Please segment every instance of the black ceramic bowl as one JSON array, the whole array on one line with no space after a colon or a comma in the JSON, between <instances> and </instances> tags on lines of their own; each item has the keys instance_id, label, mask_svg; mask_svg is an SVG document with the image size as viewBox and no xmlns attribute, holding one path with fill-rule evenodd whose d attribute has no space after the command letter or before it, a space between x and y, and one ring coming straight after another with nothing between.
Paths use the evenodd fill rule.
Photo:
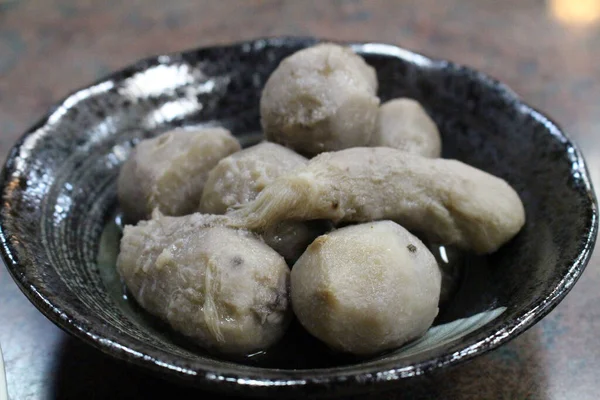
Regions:
<instances>
[{"instance_id":1,"label":"black ceramic bowl","mask_svg":"<svg viewBox=\"0 0 600 400\"><path fill-rule=\"evenodd\" d=\"M282 58L317 41L309 38L276 38L160 56L140 62L68 97L22 137L9 156L2 176L1 235L3 257L10 272L27 297L58 326L106 353L178 381L215 390L258 395L338 394L391 386L403 380L468 360L512 339L546 315L567 294L585 268L598 232L596 200L581 153L554 123L524 103L505 86L480 73L446 61L434 60L388 44L351 44L378 71L381 100L407 95L421 102L440 127L443 137L444 157L455 158L504 178L518 191L526 207L527 223L517 237L496 253L486 257L464 256L464 273L460 287L424 339L399 350L364 360L334 356L295 325L280 345L267 353L239 360L225 360L194 347L151 318L125 298L113 264L118 248L116 181L119 168L136 142L177 126L223 125L249 144L260 136L258 104L262 85Z\"/></svg>"}]
</instances>

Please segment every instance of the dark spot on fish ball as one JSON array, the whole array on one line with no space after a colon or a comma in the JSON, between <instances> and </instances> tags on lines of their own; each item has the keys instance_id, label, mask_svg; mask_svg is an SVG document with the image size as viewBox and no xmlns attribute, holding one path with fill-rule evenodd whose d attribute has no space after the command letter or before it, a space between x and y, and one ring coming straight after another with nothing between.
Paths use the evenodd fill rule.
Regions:
<instances>
[{"instance_id":1,"label":"dark spot on fish ball","mask_svg":"<svg viewBox=\"0 0 600 400\"><path fill-rule=\"evenodd\" d=\"M317 251L329 240L329 236L327 235L323 235L318 237L309 245L308 250L313 251Z\"/></svg>"},{"instance_id":2,"label":"dark spot on fish ball","mask_svg":"<svg viewBox=\"0 0 600 400\"><path fill-rule=\"evenodd\" d=\"M323 68L318 70L318 73L323 76L326 77L330 76L334 71L334 69L328 64L326 64Z\"/></svg>"},{"instance_id":3,"label":"dark spot on fish ball","mask_svg":"<svg viewBox=\"0 0 600 400\"><path fill-rule=\"evenodd\" d=\"M334 210L339 208L339 202L335 201L331 204L332 209L334 209Z\"/></svg>"},{"instance_id":4,"label":"dark spot on fish ball","mask_svg":"<svg viewBox=\"0 0 600 400\"><path fill-rule=\"evenodd\" d=\"M243 265L244 262L241 256L237 255L232 258L231 263L234 268L238 268Z\"/></svg>"},{"instance_id":5,"label":"dark spot on fish ball","mask_svg":"<svg viewBox=\"0 0 600 400\"><path fill-rule=\"evenodd\" d=\"M260 302L256 306L251 308L252 315L257 322L261 324L271 321L271 323L275 323L277 319L282 317L281 313L287 309L289 300L286 291L281 291L274 288L270 288L269 298L264 302Z\"/></svg>"},{"instance_id":6,"label":"dark spot on fish ball","mask_svg":"<svg viewBox=\"0 0 600 400\"><path fill-rule=\"evenodd\" d=\"M272 300L267 307L272 312L284 311L286 310L288 301L286 293L282 293L282 292L277 291L273 294L273 298Z\"/></svg>"},{"instance_id":7,"label":"dark spot on fish ball","mask_svg":"<svg viewBox=\"0 0 600 400\"><path fill-rule=\"evenodd\" d=\"M408 252L415 253L417 251L417 247L412 244L409 244L407 247L407 249L410 251Z\"/></svg>"},{"instance_id":8,"label":"dark spot on fish ball","mask_svg":"<svg viewBox=\"0 0 600 400\"><path fill-rule=\"evenodd\" d=\"M156 146L157 148L162 146L166 144L171 138L171 135L167 134L166 135L160 136L157 141Z\"/></svg>"},{"instance_id":9,"label":"dark spot on fish ball","mask_svg":"<svg viewBox=\"0 0 600 400\"><path fill-rule=\"evenodd\" d=\"M322 289L314 293L315 299L323 305L329 307L333 307L337 305L338 301L335 295L330 290L326 289Z\"/></svg>"}]
</instances>

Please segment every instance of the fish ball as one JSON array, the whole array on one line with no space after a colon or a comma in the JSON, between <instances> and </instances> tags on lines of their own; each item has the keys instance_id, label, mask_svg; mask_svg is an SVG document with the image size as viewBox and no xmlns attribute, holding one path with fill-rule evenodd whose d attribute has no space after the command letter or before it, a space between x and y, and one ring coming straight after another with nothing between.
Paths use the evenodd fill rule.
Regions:
<instances>
[{"instance_id":1,"label":"fish ball","mask_svg":"<svg viewBox=\"0 0 600 400\"><path fill-rule=\"evenodd\" d=\"M399 225L390 221L381 221L346 227L319 237L312 243L293 267L291 275L291 292L293 309L301 324L313 335L334 349L359 355L369 355L397 347L422 335L432 324L437 315L441 281L440 271L433 255L421 241Z\"/></svg>"},{"instance_id":2,"label":"fish ball","mask_svg":"<svg viewBox=\"0 0 600 400\"><path fill-rule=\"evenodd\" d=\"M218 226L203 228L201 216L181 217L165 217L155 214L155 219L141 222L136 226L126 226L117 263L118 270L136 301L147 311L167 322L172 328L195 341L200 346L225 353L242 355L265 349L277 342L287 328L291 314L288 298L289 269L282 257L256 237L247 232Z\"/></svg>"},{"instance_id":3,"label":"fish ball","mask_svg":"<svg viewBox=\"0 0 600 400\"><path fill-rule=\"evenodd\" d=\"M380 105L376 129L371 140L371 146L378 147L391 147L424 157L437 158L441 157L441 138L437 126L420 104L416 101L408 98L398 98Z\"/></svg>"},{"instance_id":4,"label":"fish ball","mask_svg":"<svg viewBox=\"0 0 600 400\"><path fill-rule=\"evenodd\" d=\"M222 214L228 210L239 206L255 199L258 194L278 177L307 164L308 160L304 157L287 148L277 144L268 142L264 142L233 154L221 160L209 173L200 204L200 211L205 213ZM325 231L325 223L287 221L283 221L268 227L260 233L264 241L279 253L290 263L295 262L314 239Z\"/></svg>"},{"instance_id":5,"label":"fish ball","mask_svg":"<svg viewBox=\"0 0 600 400\"><path fill-rule=\"evenodd\" d=\"M282 144L310 157L321 152L368 145L375 130L379 101L376 95L377 81L374 69L366 64L364 60L348 48L333 44L321 44L297 52L283 60L267 81L260 100L261 123L267 139Z\"/></svg>"},{"instance_id":6,"label":"fish ball","mask_svg":"<svg viewBox=\"0 0 600 400\"><path fill-rule=\"evenodd\" d=\"M225 213L228 209L237 207L255 199L262 190L280 176L308 163L306 158L283 146L268 142L263 142L230 155L220 160L208 175L200 203L199 211L204 213L219 214Z\"/></svg>"},{"instance_id":7,"label":"fish ball","mask_svg":"<svg viewBox=\"0 0 600 400\"><path fill-rule=\"evenodd\" d=\"M222 128L207 128L198 130L176 130L165 133L155 138L144 140L138 143L121 169L118 181L118 198L125 217L129 223L149 218L153 210L157 208L166 215L178 216L188 214L196 211L209 171L223 158L241 149L240 144L228 131Z\"/></svg>"}]
</instances>

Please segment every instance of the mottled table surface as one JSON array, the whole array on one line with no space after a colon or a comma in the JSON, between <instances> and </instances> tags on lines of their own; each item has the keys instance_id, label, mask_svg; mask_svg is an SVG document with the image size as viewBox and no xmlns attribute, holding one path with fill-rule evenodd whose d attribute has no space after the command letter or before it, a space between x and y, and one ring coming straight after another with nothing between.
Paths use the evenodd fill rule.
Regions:
<instances>
[{"instance_id":1,"label":"mottled table surface","mask_svg":"<svg viewBox=\"0 0 600 400\"><path fill-rule=\"evenodd\" d=\"M4 159L15 139L47 110L50 105L74 89L145 56L266 35L312 35L334 39L384 41L473 66L503 80L529 102L554 117L579 144L586 157L594 180L600 176L600 0L443 0L361 1L265 1L105 0L0 0L0 160ZM371 399L598 399L600 390L600 339L600 257L597 252L576 287L548 317L508 345L470 362L411 383L394 392L372 395ZM0 268L0 341L5 357L10 399L56 399L151 398L160 393L173 393L175 398L213 398L213 395L174 386L143 374L105 356L63 333L34 309L17 288L4 268Z\"/></svg>"}]
</instances>

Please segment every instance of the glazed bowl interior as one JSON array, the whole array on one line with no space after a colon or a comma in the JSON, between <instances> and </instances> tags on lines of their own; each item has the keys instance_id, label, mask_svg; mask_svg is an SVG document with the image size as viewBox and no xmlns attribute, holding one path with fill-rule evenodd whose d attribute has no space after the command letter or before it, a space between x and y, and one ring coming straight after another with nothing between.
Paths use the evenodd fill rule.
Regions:
<instances>
[{"instance_id":1,"label":"glazed bowl interior","mask_svg":"<svg viewBox=\"0 0 600 400\"><path fill-rule=\"evenodd\" d=\"M114 268L120 235L116 185L119 168L137 142L173 128L216 125L230 129L246 146L261 140L258 104L263 84L282 58L317 41L305 38L275 38L156 57L138 63L66 98L22 138L10 155L4 171L1 216L3 252L8 269L29 299L57 325L101 350L175 380L212 389L256 394L339 393L389 384L472 358L509 340L543 317L566 295L584 269L596 238L596 200L580 153L555 124L525 104L505 86L473 70L444 61L436 61L394 46L372 43L351 45L378 71L380 100L407 96L419 101L440 127L444 158L455 158L505 179L517 190L525 205L527 217L525 228L509 243L490 256L461 255L463 269L460 285L425 337L401 349L366 359L338 356L306 334L296 322L282 342L271 350L240 359L227 359L208 353L171 332L128 299Z\"/></svg>"}]
</instances>

